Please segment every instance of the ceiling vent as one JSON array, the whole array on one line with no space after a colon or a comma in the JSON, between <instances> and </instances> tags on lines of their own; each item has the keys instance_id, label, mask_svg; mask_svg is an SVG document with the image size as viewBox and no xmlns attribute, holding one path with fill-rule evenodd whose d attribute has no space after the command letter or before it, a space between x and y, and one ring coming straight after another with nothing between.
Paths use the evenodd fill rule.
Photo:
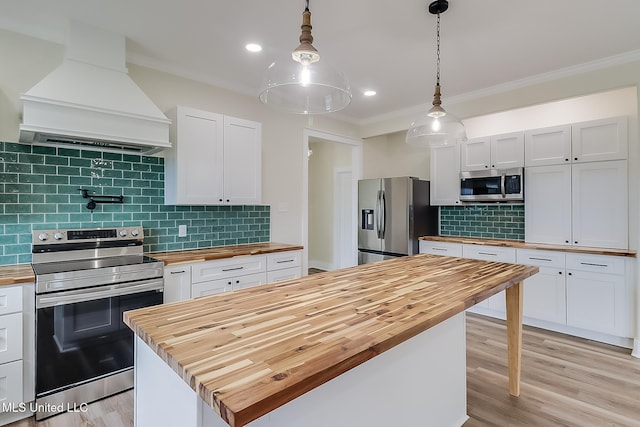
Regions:
<instances>
[{"instance_id":1,"label":"ceiling vent","mask_svg":"<svg viewBox=\"0 0 640 427\"><path fill-rule=\"evenodd\" d=\"M55 145L73 145L79 148L87 146L102 150L143 153L150 154L171 146L169 139L170 121L133 81L127 74L126 63L125 37L108 31L77 22L71 22L63 63L22 96L23 114L19 140L27 143Z\"/></svg>"}]
</instances>

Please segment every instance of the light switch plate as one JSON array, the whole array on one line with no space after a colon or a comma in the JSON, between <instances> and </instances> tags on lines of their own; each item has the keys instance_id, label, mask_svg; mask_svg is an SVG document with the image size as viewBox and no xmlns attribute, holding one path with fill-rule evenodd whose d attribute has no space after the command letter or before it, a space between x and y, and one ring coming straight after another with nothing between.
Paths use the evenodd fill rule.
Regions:
<instances>
[{"instance_id":1,"label":"light switch plate","mask_svg":"<svg viewBox=\"0 0 640 427\"><path fill-rule=\"evenodd\" d=\"M178 228L178 237L186 237L187 235L187 226L185 225L179 225Z\"/></svg>"}]
</instances>

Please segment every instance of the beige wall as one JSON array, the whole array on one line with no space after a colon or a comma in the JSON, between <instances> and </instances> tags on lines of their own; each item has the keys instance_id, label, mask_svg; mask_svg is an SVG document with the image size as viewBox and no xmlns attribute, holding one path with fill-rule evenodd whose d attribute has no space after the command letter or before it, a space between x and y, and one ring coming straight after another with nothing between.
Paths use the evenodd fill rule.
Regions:
<instances>
[{"instance_id":1,"label":"beige wall","mask_svg":"<svg viewBox=\"0 0 640 427\"><path fill-rule=\"evenodd\" d=\"M429 179L430 170L429 165L429 149L425 148L409 146L405 142L406 131L370 138L365 140L363 154L363 178L370 178L404 176L412 176L427 180Z\"/></svg>"},{"instance_id":2,"label":"beige wall","mask_svg":"<svg viewBox=\"0 0 640 427\"><path fill-rule=\"evenodd\" d=\"M309 144L312 154L308 162L309 188L309 215L308 238L308 250L309 266L324 269L335 269L334 240L334 175L337 170L351 168L352 147L350 145L326 141L312 140Z\"/></svg>"},{"instance_id":3,"label":"beige wall","mask_svg":"<svg viewBox=\"0 0 640 427\"><path fill-rule=\"evenodd\" d=\"M311 117L278 113L261 104L255 96L246 96L198 82L128 63L130 76L157 105L164 112L178 105L182 105L261 122L262 126L263 158L263 203L271 205L271 238L275 241L298 244L302 243L302 192L307 190L302 188L303 129L310 128L352 137L357 136L357 127L324 115ZM62 46L6 31L0 31L0 56L2 63L0 70L0 139L4 141L17 141L21 110L19 97L53 69L62 61L64 50Z\"/></svg>"}]
</instances>

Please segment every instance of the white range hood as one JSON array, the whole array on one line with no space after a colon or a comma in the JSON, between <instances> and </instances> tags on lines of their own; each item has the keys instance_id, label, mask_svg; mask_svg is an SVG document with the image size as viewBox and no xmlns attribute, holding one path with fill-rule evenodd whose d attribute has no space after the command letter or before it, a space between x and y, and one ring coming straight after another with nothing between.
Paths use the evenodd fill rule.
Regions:
<instances>
[{"instance_id":1,"label":"white range hood","mask_svg":"<svg viewBox=\"0 0 640 427\"><path fill-rule=\"evenodd\" d=\"M169 139L170 120L160 110L128 76L126 66L125 37L108 31L73 21L70 25L64 60L62 64L22 96L23 114L19 140L28 143L89 145L97 148L144 153L152 153L171 146Z\"/></svg>"}]
</instances>

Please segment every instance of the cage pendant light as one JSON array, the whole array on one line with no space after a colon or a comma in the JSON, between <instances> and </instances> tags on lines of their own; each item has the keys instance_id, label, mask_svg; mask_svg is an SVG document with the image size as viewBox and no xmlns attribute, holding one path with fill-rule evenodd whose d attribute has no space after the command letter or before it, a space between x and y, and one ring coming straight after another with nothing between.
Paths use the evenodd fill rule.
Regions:
<instances>
[{"instance_id":1,"label":"cage pendant light","mask_svg":"<svg viewBox=\"0 0 640 427\"><path fill-rule=\"evenodd\" d=\"M319 53L313 45L311 18L311 13L309 9L309 0L306 0L306 6L303 12L303 18L301 27L300 44L290 55L274 62L269 66L259 94L260 101L267 105L288 113L307 114L317 114L334 112L343 109L350 103L352 96L349 84L344 75L333 68L325 58L321 59Z\"/></svg>"},{"instance_id":2,"label":"cage pendant light","mask_svg":"<svg viewBox=\"0 0 640 427\"><path fill-rule=\"evenodd\" d=\"M412 122L406 136L406 143L415 146L426 146L448 144L456 143L458 141L466 140L466 135L464 127L461 121L442 107L440 79L440 14L444 12L448 9L448 0L436 0L429 4L429 13L437 15L437 30L436 34L437 46L437 61L436 84L431 108L426 113L422 113L417 119Z\"/></svg>"}]
</instances>

